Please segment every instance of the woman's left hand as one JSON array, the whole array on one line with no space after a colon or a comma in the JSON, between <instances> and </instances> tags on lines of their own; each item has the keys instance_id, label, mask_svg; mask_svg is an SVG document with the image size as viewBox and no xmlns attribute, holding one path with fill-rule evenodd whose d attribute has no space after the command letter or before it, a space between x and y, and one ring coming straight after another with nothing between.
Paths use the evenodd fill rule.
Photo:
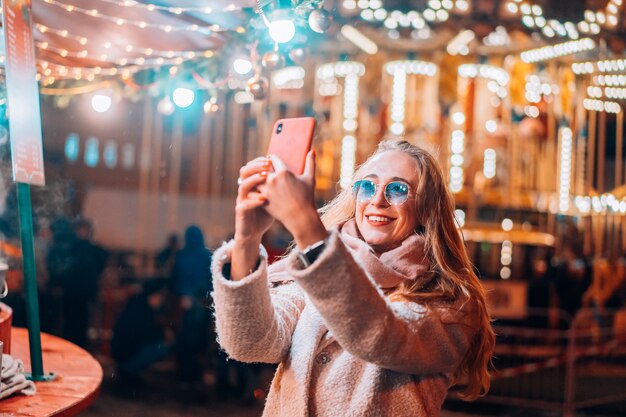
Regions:
<instances>
[{"instance_id":1,"label":"woman's left hand","mask_svg":"<svg viewBox=\"0 0 626 417\"><path fill-rule=\"evenodd\" d=\"M287 169L284 163L275 155L269 155L275 172L270 172L262 189L267 201L265 208L274 218L281 222L294 237L297 245L301 249L327 237L327 232L316 210L314 198L315 184L315 151L310 151L307 156L303 175L296 175Z\"/></svg>"}]
</instances>

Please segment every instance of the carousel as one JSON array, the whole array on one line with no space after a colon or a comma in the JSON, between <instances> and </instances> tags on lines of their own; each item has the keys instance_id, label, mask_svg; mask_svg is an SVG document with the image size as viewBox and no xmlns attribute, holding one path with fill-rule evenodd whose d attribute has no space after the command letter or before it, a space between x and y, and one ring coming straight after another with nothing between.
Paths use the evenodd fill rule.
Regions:
<instances>
[{"instance_id":1,"label":"carousel","mask_svg":"<svg viewBox=\"0 0 626 417\"><path fill-rule=\"evenodd\" d=\"M154 254L169 235L194 222L204 230L209 246L215 247L233 233L233 209L239 168L248 160L266 153L273 124L278 118L308 116L316 118L317 196L321 204L349 185L354 170L384 137L402 137L434 153L444 168L456 202L456 219L487 292L494 318L513 321L527 318L537 280L549 273L561 273L557 288L576 292L585 278L589 284L576 295L575 309L593 304L603 306L626 284L626 178L623 107L626 96L626 25L624 0L422 0L400 1L362 0L187 0L5 0L3 11L4 46L0 58L0 144L2 161L9 161L11 112L8 103L14 22L17 13L32 36L46 177L44 187L33 187L33 212L41 228L57 215L79 215L93 220L96 240L128 262L134 279L155 274ZM7 274L8 292L22 291L22 271L15 260L21 257L8 162L3 165L1 190L5 204L0 250L11 266ZM117 269L106 276L110 289L122 281ZM572 387L567 385L563 402L574 408ZM556 327L558 319L543 317Z\"/></svg>"}]
</instances>

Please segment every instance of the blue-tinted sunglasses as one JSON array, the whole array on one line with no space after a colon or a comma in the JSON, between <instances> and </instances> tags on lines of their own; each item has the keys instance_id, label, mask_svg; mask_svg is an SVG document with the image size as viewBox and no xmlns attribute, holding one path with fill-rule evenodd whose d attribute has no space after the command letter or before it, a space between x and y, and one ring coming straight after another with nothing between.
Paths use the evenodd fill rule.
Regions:
<instances>
[{"instance_id":1,"label":"blue-tinted sunglasses","mask_svg":"<svg viewBox=\"0 0 626 417\"><path fill-rule=\"evenodd\" d=\"M385 198L390 205L399 205L407 201L409 193L409 189L408 185L402 182L394 181L386 184L384 188L384 194ZM370 180L360 180L355 182L352 188L354 194L356 195L357 201L362 203L370 201L376 194L378 186L376 183Z\"/></svg>"}]
</instances>

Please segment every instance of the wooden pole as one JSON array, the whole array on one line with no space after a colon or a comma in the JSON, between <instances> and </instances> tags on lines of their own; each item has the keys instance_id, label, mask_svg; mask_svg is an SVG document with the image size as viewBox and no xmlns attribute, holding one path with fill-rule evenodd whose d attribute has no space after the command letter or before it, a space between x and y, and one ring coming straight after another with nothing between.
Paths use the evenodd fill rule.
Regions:
<instances>
[{"instance_id":1,"label":"wooden pole","mask_svg":"<svg viewBox=\"0 0 626 417\"><path fill-rule=\"evenodd\" d=\"M171 165L169 180L168 195L169 193L168 216L167 224L169 231L178 231L178 211L180 188L180 184L182 160L182 144L183 132L182 115L175 113L172 135L170 159Z\"/></svg>"},{"instance_id":2,"label":"wooden pole","mask_svg":"<svg viewBox=\"0 0 626 417\"><path fill-rule=\"evenodd\" d=\"M149 227L147 222L148 218L145 214L148 210L149 175L152 162L151 159L151 153L153 122L153 104L151 96L144 99L142 134L139 158L139 176L138 195L137 236L135 249L138 254L145 255L146 230ZM151 268L153 257L148 257L147 262L147 266Z\"/></svg>"},{"instance_id":3,"label":"wooden pole","mask_svg":"<svg viewBox=\"0 0 626 417\"><path fill-rule=\"evenodd\" d=\"M162 114L156 112L153 121L152 153L151 154L152 160L149 177L147 194L149 203L145 214L144 215L147 219L146 223L150 226L163 223L159 217L161 201L159 197L161 177L162 163L163 122Z\"/></svg>"},{"instance_id":4,"label":"wooden pole","mask_svg":"<svg viewBox=\"0 0 626 417\"><path fill-rule=\"evenodd\" d=\"M209 115L205 115L201 121L200 132L198 139L198 162L197 189L198 203L196 206L196 217L204 227L204 221L207 217L207 209L206 202L209 192L209 177L210 155L210 145L211 141L210 128L210 124L213 119L214 112Z\"/></svg>"},{"instance_id":5,"label":"wooden pole","mask_svg":"<svg viewBox=\"0 0 626 417\"><path fill-rule=\"evenodd\" d=\"M599 115L598 128L598 143L597 166L597 185L598 193L604 192L604 178L606 150L606 112L602 111Z\"/></svg>"},{"instance_id":6,"label":"wooden pole","mask_svg":"<svg viewBox=\"0 0 626 417\"><path fill-rule=\"evenodd\" d=\"M597 114L595 111L589 110L589 123L588 140L586 176L586 193L589 194L594 185L595 149L596 127Z\"/></svg>"},{"instance_id":7,"label":"wooden pole","mask_svg":"<svg viewBox=\"0 0 626 417\"><path fill-rule=\"evenodd\" d=\"M616 114L616 160L615 177L615 181L614 188L621 187L623 179L622 175L623 171L623 112L621 111Z\"/></svg>"}]
</instances>

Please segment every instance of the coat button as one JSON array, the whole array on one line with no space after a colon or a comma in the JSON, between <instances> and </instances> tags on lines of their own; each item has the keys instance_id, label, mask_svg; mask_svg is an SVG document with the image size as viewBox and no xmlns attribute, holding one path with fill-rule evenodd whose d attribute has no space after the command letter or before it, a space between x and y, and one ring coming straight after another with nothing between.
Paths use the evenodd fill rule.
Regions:
<instances>
[{"instance_id":1,"label":"coat button","mask_svg":"<svg viewBox=\"0 0 626 417\"><path fill-rule=\"evenodd\" d=\"M322 353L318 354L316 359L317 363L321 365L326 364L330 362L330 357L327 352L320 352Z\"/></svg>"}]
</instances>

